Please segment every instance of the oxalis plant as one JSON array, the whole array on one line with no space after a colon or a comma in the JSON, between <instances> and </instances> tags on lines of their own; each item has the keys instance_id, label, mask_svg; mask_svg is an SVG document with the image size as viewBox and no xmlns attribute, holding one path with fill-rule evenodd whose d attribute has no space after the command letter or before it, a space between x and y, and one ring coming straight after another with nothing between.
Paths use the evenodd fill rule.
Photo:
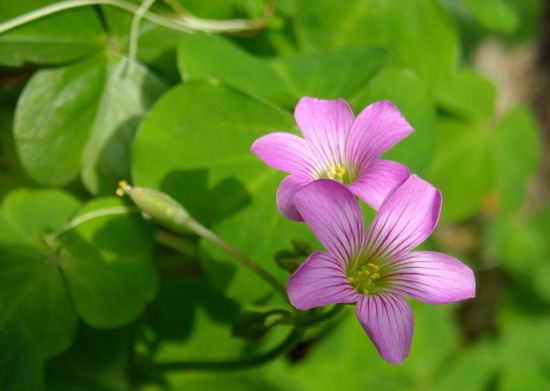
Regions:
<instances>
[{"instance_id":1,"label":"oxalis plant","mask_svg":"<svg viewBox=\"0 0 550 391\"><path fill-rule=\"evenodd\" d=\"M307 327L326 320L338 313L343 304L356 304L356 316L384 360L394 364L400 364L409 354L413 331L413 316L405 296L433 304L449 303L475 297L475 278L470 268L449 255L426 251L411 251L427 239L433 231L439 218L442 200L440 191L398 163L379 159L382 154L414 130L394 105L387 101L372 103L355 118L349 105L343 100L334 101L303 97L295 109L296 122L306 139L287 133L272 133L262 137L253 144L252 151L270 166L290 173L277 189L277 205L282 213L296 220L304 221L326 249L327 253L315 252L300 264L291 276L285 289L275 277L192 218L182 206L165 194L144 188L133 188L124 181L120 183L118 194L128 194L144 214L166 226L194 233L218 246L255 273L290 302L293 308L306 312L284 311L245 314L237 323L236 334L259 336L278 323L294 325L288 340L267 355L254 359L260 362L282 352L302 334ZM365 230L362 214L354 192L378 211L369 229ZM312 315L307 309L336 305L318 315Z\"/></svg>"},{"instance_id":2,"label":"oxalis plant","mask_svg":"<svg viewBox=\"0 0 550 391\"><path fill-rule=\"evenodd\" d=\"M464 378L460 368L486 367L485 381L515 370L512 364L486 364L499 354L482 344L477 346L467 319L494 318L490 304L478 309L478 302L438 306L474 298L483 292L489 271L500 268L499 257L510 249L510 278L533 281L539 296L548 295L543 273L518 268L517 254L544 254L531 238L518 250L514 247L523 236L546 237L524 209L525 185L541 160L536 128L528 110L521 106L495 112L496 89L487 79L462 65L458 26L453 25L454 8L436 0L387 1L383 0L255 1L118 0L0 1L0 72L7 75L0 83L0 390L64 391L251 390L321 391L325 389L428 389ZM462 359L473 345L473 363Z\"/></svg>"}]
</instances>

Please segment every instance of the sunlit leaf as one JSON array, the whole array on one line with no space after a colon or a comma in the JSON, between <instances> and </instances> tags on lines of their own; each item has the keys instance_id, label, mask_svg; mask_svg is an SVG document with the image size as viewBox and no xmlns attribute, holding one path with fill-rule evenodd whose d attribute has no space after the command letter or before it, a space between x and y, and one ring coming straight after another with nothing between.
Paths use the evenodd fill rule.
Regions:
<instances>
[{"instance_id":1,"label":"sunlit leaf","mask_svg":"<svg viewBox=\"0 0 550 391\"><path fill-rule=\"evenodd\" d=\"M283 175L265 165L250 152L250 146L257 137L273 131L294 131L293 118L284 111L262 103L248 96L226 87L199 82L178 85L164 96L151 111L138 132L133 152L133 176L136 184L157 188L170 194L183 204L197 220L210 226L215 232L284 281L289 276L277 267L274 258L277 251L291 247L291 239L307 240L311 236L304 225L288 221L280 215L275 206L275 192ZM209 243L203 241L204 248L209 254L203 265L218 286L226 290L230 297L248 301L256 301L274 294L272 288L250 271Z\"/></svg>"},{"instance_id":2,"label":"sunlit leaf","mask_svg":"<svg viewBox=\"0 0 550 391\"><path fill-rule=\"evenodd\" d=\"M475 18L486 28L493 31L507 33L513 32L518 26L518 17L514 10L506 1L500 0L464 0L464 3Z\"/></svg>"},{"instance_id":3,"label":"sunlit leaf","mask_svg":"<svg viewBox=\"0 0 550 391\"><path fill-rule=\"evenodd\" d=\"M157 284L157 275L151 262L153 233L151 225L136 212L128 214L115 214L92 218L62 236L60 242L62 247L61 260L65 277L77 311L88 324L100 328L110 328L127 324L143 311L144 307L155 295ZM121 200L105 198L95 200L85 205L75 217L96 213L123 210Z\"/></svg>"},{"instance_id":4,"label":"sunlit leaf","mask_svg":"<svg viewBox=\"0 0 550 391\"><path fill-rule=\"evenodd\" d=\"M470 71L459 71L452 74L440 84L439 84L435 93L437 102L442 108L452 113L472 119L488 119L493 113L496 95L495 87L486 79L474 72Z\"/></svg>"},{"instance_id":5,"label":"sunlit leaf","mask_svg":"<svg viewBox=\"0 0 550 391\"><path fill-rule=\"evenodd\" d=\"M496 176L495 181L500 212L506 215L516 211L521 205L525 196L528 180L535 174L541 159L541 143L537 126L532 116L527 109L520 107L507 114L495 130L493 137L493 157Z\"/></svg>"},{"instance_id":6,"label":"sunlit leaf","mask_svg":"<svg viewBox=\"0 0 550 391\"><path fill-rule=\"evenodd\" d=\"M435 123L435 108L428 92L426 84L411 71L399 68L387 68L382 71L351 100L353 105L357 112L373 102L386 99L392 101L400 110L415 129L414 133L399 143L384 155L385 158L392 159L404 163L414 172L420 175L425 175L434 155L436 134ZM403 94L402 91L414 91L414 94Z\"/></svg>"},{"instance_id":7,"label":"sunlit leaf","mask_svg":"<svg viewBox=\"0 0 550 391\"><path fill-rule=\"evenodd\" d=\"M468 217L477 210L489 190L493 180L490 151L487 142L487 136L478 129L466 123L450 119L440 118L437 123L437 148L432 166L431 166L429 178L443 193L443 204L442 215L447 218L460 220Z\"/></svg>"},{"instance_id":8,"label":"sunlit leaf","mask_svg":"<svg viewBox=\"0 0 550 391\"><path fill-rule=\"evenodd\" d=\"M128 65L127 59L100 55L66 67L39 71L27 85L18 103L15 121L15 136L18 149L23 165L30 177L42 184L58 185L67 183L76 177L82 168L84 183L92 193L111 193L116 187L117 181L129 175L129 150L134 132L146 109L163 92L163 85L144 68L137 64Z\"/></svg>"},{"instance_id":9,"label":"sunlit leaf","mask_svg":"<svg viewBox=\"0 0 550 391\"><path fill-rule=\"evenodd\" d=\"M193 79L216 80L259 98L263 98L292 109L300 97L307 95L325 99L350 98L370 79L381 66L385 57L384 51L375 48L355 49L344 49L271 59L256 57L221 37L197 34L185 36L180 45L178 53L178 60L180 71L184 80Z\"/></svg>"}]
</instances>

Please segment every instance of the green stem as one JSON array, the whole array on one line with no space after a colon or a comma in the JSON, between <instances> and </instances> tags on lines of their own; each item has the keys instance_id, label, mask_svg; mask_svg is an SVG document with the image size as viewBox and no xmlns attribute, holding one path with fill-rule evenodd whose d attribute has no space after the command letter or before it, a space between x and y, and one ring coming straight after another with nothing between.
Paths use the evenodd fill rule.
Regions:
<instances>
[{"instance_id":1,"label":"green stem","mask_svg":"<svg viewBox=\"0 0 550 391\"><path fill-rule=\"evenodd\" d=\"M149 9L154 4L155 0L144 0L134 14L131 24L129 38L128 59L128 63L127 70L129 74L132 71L133 65L136 61L137 57L139 37L139 28L141 21L145 14Z\"/></svg>"},{"instance_id":2,"label":"green stem","mask_svg":"<svg viewBox=\"0 0 550 391\"><path fill-rule=\"evenodd\" d=\"M270 350L262 354L255 357L250 357L239 360L217 361L179 361L159 363L153 364L155 369L162 371L197 370L212 370L212 371L241 369L259 366L268 362L287 352L298 343L303 333L299 328L293 330L285 340L281 344Z\"/></svg>"},{"instance_id":3,"label":"green stem","mask_svg":"<svg viewBox=\"0 0 550 391\"><path fill-rule=\"evenodd\" d=\"M73 219L66 224L61 227L53 232L44 236L44 241L47 245L51 246L59 237L68 231L73 229L82 224L88 221L101 217L115 215L137 213L141 212L136 208L125 207L124 205L119 207L114 207L95 210L81 215Z\"/></svg>"},{"instance_id":4,"label":"green stem","mask_svg":"<svg viewBox=\"0 0 550 391\"><path fill-rule=\"evenodd\" d=\"M343 304L336 304L330 310L320 314L316 316L308 317L304 318L303 320L296 323L299 327L307 327L312 325L332 318L336 316L344 309L345 305Z\"/></svg>"},{"instance_id":5,"label":"green stem","mask_svg":"<svg viewBox=\"0 0 550 391\"><path fill-rule=\"evenodd\" d=\"M232 20L213 20L197 18L190 14L180 15L175 18L167 17L159 15L150 11L143 13L143 18L163 27L185 32L197 31L216 32L237 32L257 29L263 27L267 21L269 14L267 13L259 19L255 20L236 19ZM49 5L35 10L12 19L0 24L0 34L30 22L58 12L74 8L95 5L109 5L132 13L136 13L140 7L130 2L122 0L68 0Z\"/></svg>"},{"instance_id":6,"label":"green stem","mask_svg":"<svg viewBox=\"0 0 550 391\"><path fill-rule=\"evenodd\" d=\"M188 240L185 239L179 235L176 235L168 231L161 229L157 229L155 233L155 239L157 242L182 254L189 257L197 257L198 254L196 245Z\"/></svg>"},{"instance_id":7,"label":"green stem","mask_svg":"<svg viewBox=\"0 0 550 391\"><path fill-rule=\"evenodd\" d=\"M188 224L189 229L201 237L211 242L216 245L225 252L230 255L246 267L255 273L266 282L269 284L286 299L288 299L285 287L274 277L266 270L219 237L211 231L194 220Z\"/></svg>"}]
</instances>

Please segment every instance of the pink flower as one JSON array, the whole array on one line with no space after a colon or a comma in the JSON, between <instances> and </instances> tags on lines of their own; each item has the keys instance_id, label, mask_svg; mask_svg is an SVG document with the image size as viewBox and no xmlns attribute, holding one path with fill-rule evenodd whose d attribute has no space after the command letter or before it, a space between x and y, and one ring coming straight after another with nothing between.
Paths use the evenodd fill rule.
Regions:
<instances>
[{"instance_id":1,"label":"pink flower","mask_svg":"<svg viewBox=\"0 0 550 391\"><path fill-rule=\"evenodd\" d=\"M375 102L363 110L356 119L348 104L343 100L321 100L304 96L298 103L295 110L295 120L306 139L287 133L272 133L257 139L250 150L269 166L291 174L282 181L277 192L277 205L282 214L293 220L302 221L301 217L294 205L294 195L313 180L322 179L332 179L344 184L353 193L377 211L388 194L408 177L409 170L401 164L386 160L380 160L380 156L398 142L409 135L414 130L395 106L387 101Z\"/></svg>"},{"instance_id":2,"label":"pink flower","mask_svg":"<svg viewBox=\"0 0 550 391\"><path fill-rule=\"evenodd\" d=\"M382 357L388 362L398 364L409 355L413 329L413 315L404 295L426 303L448 303L475 297L475 279L471 269L459 261L445 254L427 251L411 251L431 235L439 219L441 204L441 194L437 189L415 175L411 176L391 194L383 204L366 233L361 212L353 194L342 185L333 180L318 180L304 187L295 197L295 205L307 224L327 250L327 253L313 253L291 277L288 286L288 294L291 302L296 308L305 309L337 303L356 303L356 315Z\"/></svg>"}]
</instances>

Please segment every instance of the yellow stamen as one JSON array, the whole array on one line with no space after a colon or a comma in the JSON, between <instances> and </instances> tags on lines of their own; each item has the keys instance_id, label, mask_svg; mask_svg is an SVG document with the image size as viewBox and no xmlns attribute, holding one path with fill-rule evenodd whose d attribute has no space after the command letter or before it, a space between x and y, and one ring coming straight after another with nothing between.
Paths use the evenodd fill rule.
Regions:
<instances>
[{"instance_id":1,"label":"yellow stamen","mask_svg":"<svg viewBox=\"0 0 550 391\"><path fill-rule=\"evenodd\" d=\"M330 167L330 168L327 173L330 178L335 179L341 179L345 176L346 172L346 170L342 165L338 164L335 165Z\"/></svg>"},{"instance_id":2,"label":"yellow stamen","mask_svg":"<svg viewBox=\"0 0 550 391\"><path fill-rule=\"evenodd\" d=\"M120 197L123 197L131 188L127 181L123 180L122 180L118 182L118 187L116 190L116 195Z\"/></svg>"},{"instance_id":3,"label":"yellow stamen","mask_svg":"<svg viewBox=\"0 0 550 391\"><path fill-rule=\"evenodd\" d=\"M373 263L368 263L366 266L371 269L371 270L376 272L377 271L379 270L379 266Z\"/></svg>"},{"instance_id":4,"label":"yellow stamen","mask_svg":"<svg viewBox=\"0 0 550 391\"><path fill-rule=\"evenodd\" d=\"M371 277L372 280L376 280L380 278L380 275L378 273L374 273Z\"/></svg>"},{"instance_id":5,"label":"yellow stamen","mask_svg":"<svg viewBox=\"0 0 550 391\"><path fill-rule=\"evenodd\" d=\"M362 289L361 293L364 295L368 295L369 293L368 289L364 288L365 289Z\"/></svg>"}]
</instances>

